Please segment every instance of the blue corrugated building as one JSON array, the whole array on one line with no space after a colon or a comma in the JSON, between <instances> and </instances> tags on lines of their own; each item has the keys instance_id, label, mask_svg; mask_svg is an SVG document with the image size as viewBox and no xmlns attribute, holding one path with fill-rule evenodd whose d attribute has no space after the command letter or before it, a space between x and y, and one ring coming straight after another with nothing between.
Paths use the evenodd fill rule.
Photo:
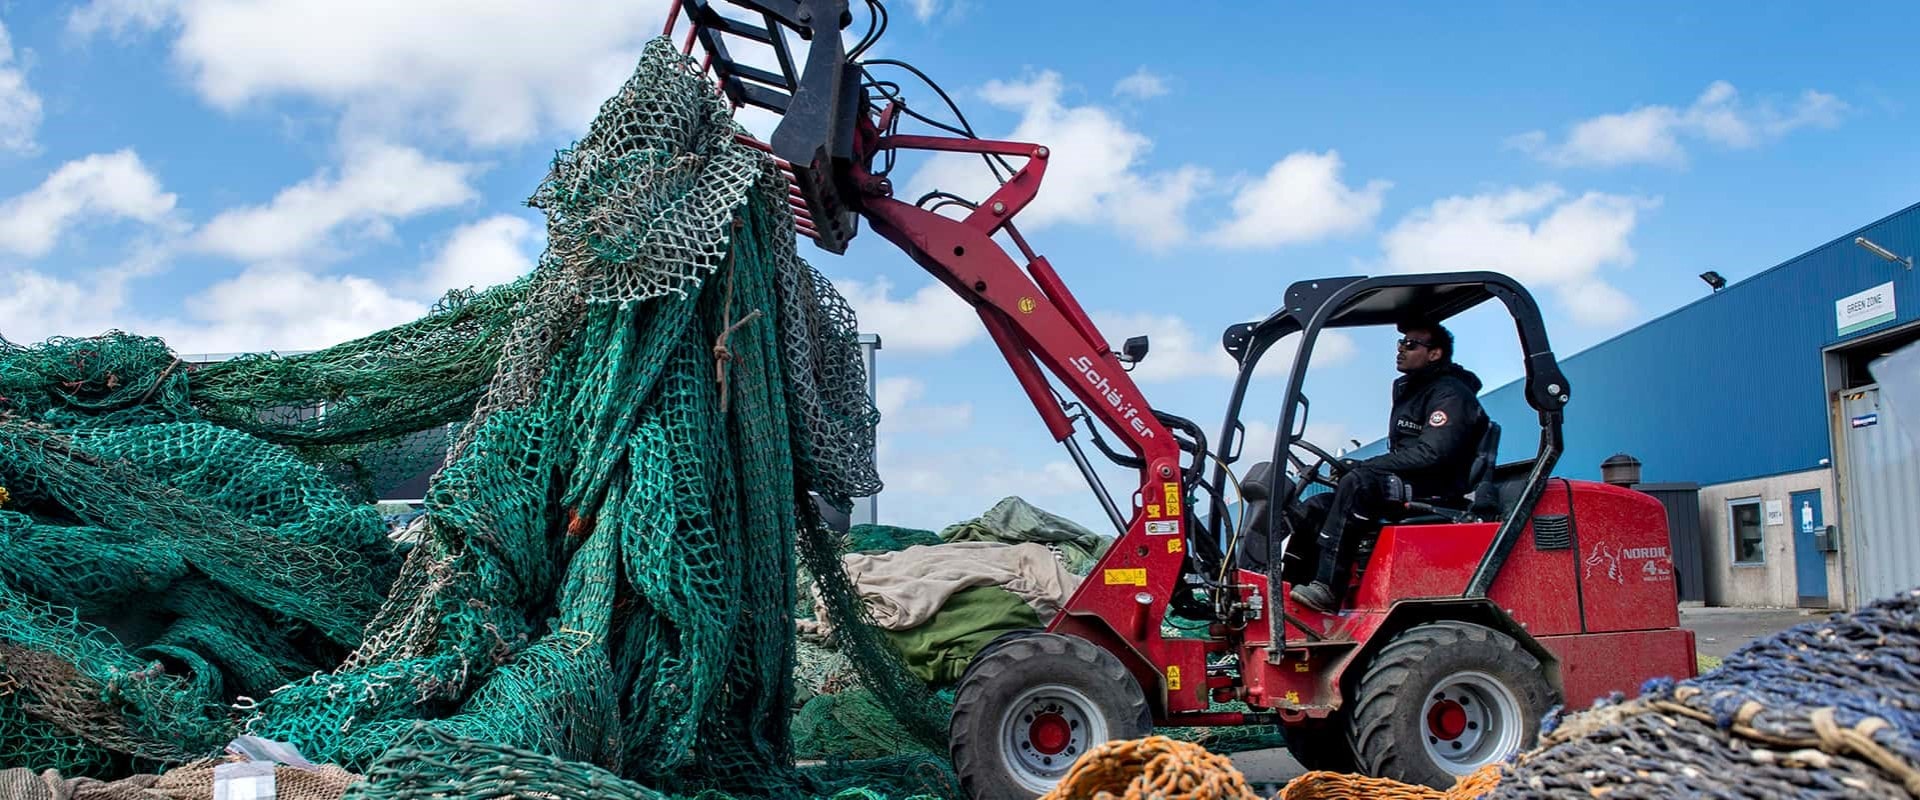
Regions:
<instances>
[{"instance_id":1,"label":"blue corrugated building","mask_svg":"<svg viewBox=\"0 0 1920 800\"><path fill-rule=\"evenodd\" d=\"M1640 487L1665 496L1697 497L1697 505L1668 506L1678 516L1699 515L1674 525L1676 548L1699 548L1700 576L1681 598L1715 605L1849 608L1920 583L1920 469L1908 431L1920 435L1920 419L1905 426L1880 401L1873 361L1920 338L1920 276L1903 260L1920 251L1920 203L1833 240L1579 353L1560 355L1572 393L1565 451L1556 474L1600 480L1603 460L1624 453L1641 462ZM1488 391L1481 400L1503 428L1502 460L1532 457L1537 423L1517 381ZM1379 451L1378 441L1355 455Z\"/></svg>"}]
</instances>

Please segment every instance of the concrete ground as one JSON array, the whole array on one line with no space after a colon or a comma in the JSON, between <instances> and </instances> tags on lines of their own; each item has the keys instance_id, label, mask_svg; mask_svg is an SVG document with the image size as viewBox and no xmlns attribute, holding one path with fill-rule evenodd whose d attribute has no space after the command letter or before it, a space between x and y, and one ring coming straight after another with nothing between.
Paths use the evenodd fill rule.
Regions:
<instances>
[{"instance_id":1,"label":"concrete ground","mask_svg":"<svg viewBox=\"0 0 1920 800\"><path fill-rule=\"evenodd\" d=\"M1681 625L1695 632L1697 653L1717 659L1723 658L1748 642L1803 623L1823 619L1830 615L1830 611L1809 609L1766 609L1699 607L1681 607Z\"/></svg>"},{"instance_id":2,"label":"concrete ground","mask_svg":"<svg viewBox=\"0 0 1920 800\"><path fill-rule=\"evenodd\" d=\"M1683 607L1681 611L1681 625L1695 632L1697 654L1718 660L1747 642L1802 623L1824 618L1829 612L1816 610ZM1238 753L1231 756L1233 763L1254 786L1255 792L1264 798L1270 796L1289 780L1306 771L1283 748Z\"/></svg>"}]
</instances>

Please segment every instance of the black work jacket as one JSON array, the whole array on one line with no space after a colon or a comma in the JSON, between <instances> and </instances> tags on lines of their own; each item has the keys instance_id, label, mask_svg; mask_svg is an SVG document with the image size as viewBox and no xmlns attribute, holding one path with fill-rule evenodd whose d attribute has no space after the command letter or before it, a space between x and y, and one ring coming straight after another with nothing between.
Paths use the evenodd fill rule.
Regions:
<instances>
[{"instance_id":1,"label":"black work jacket","mask_svg":"<svg viewBox=\"0 0 1920 800\"><path fill-rule=\"evenodd\" d=\"M1482 382L1471 372L1451 363L1432 366L1397 378L1393 386L1394 404L1389 422L1388 453L1363 461L1361 465L1393 473L1409 484L1414 497L1462 497L1471 489L1467 484L1487 417L1476 396Z\"/></svg>"}]
</instances>

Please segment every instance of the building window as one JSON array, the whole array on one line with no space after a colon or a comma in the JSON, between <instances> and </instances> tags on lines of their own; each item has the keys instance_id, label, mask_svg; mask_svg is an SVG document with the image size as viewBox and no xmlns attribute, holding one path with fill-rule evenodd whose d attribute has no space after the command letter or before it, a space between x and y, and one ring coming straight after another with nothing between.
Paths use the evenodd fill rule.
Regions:
<instances>
[{"instance_id":1,"label":"building window","mask_svg":"<svg viewBox=\"0 0 1920 800\"><path fill-rule=\"evenodd\" d=\"M1759 564L1764 562L1763 529L1763 513L1760 498L1729 502L1730 529L1732 546L1732 560L1734 564Z\"/></svg>"}]
</instances>

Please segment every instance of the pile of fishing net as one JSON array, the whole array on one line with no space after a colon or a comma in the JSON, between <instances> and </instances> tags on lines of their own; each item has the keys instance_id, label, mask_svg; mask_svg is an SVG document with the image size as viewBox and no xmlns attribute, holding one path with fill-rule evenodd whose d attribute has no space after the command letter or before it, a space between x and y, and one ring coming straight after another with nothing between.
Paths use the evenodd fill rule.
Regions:
<instances>
[{"instance_id":1,"label":"pile of fishing net","mask_svg":"<svg viewBox=\"0 0 1920 800\"><path fill-rule=\"evenodd\" d=\"M956 683L968 661L983 647L1001 634L1040 627L1052 616L1049 605L1065 600L1066 580L1084 578L1112 540L1016 497L1007 497L977 517L936 531L887 525L854 525L838 539L841 556L835 579L854 573L851 586L865 608L884 607L906 595L931 606L907 619L877 619L870 613L862 630L845 632L822 612L830 612L809 567L798 571L794 615L798 629L793 736L796 758L828 760L917 755L947 756L945 725ZM854 657L843 645L854 634L879 643L928 697L940 724L936 738L915 736L873 687L862 681ZM985 549L1005 554L1042 547L1058 568L1025 562L1033 579L1050 570L1062 589L1043 599L1024 598L1009 589L1009 579L1020 573L991 567L969 557ZM898 561L897 571L914 572L914 565L942 564L943 586L897 583L881 586L861 567L876 557ZM952 591L959 582L975 584Z\"/></svg>"},{"instance_id":2,"label":"pile of fishing net","mask_svg":"<svg viewBox=\"0 0 1920 800\"><path fill-rule=\"evenodd\" d=\"M1906 798L1920 793L1920 588L1750 642L1727 657L1717 669L1687 681L1655 681L1637 698L1604 702L1587 711L1547 720L1540 745L1508 767L1491 799L1563 794L1617 798L1688 797Z\"/></svg>"},{"instance_id":3,"label":"pile of fishing net","mask_svg":"<svg viewBox=\"0 0 1920 800\"><path fill-rule=\"evenodd\" d=\"M1548 715L1538 745L1505 764L1489 765L1445 791L1355 775L1313 771L1291 781L1280 796L1286 800L1353 800L1378 796L1408 800L1513 800L1542 797L1673 798L1906 798L1920 795L1920 588L1821 620L1805 623L1740 647L1713 670L1685 681L1654 680L1635 698L1612 697L1580 712Z\"/></svg>"},{"instance_id":4,"label":"pile of fishing net","mask_svg":"<svg viewBox=\"0 0 1920 800\"><path fill-rule=\"evenodd\" d=\"M530 203L548 215L548 246L531 275L506 285L452 294L420 321L313 353L184 364L161 341L123 333L0 347L0 643L0 765L99 780L160 773L212 757L240 733L289 744L310 760L367 776L347 792L355 798L541 796L956 796L945 761L922 756L796 767L790 739L796 570L806 564L859 681L911 738L930 744L945 740L940 706L887 649L837 565L840 545L818 526L813 498L843 508L880 487L871 461L877 413L868 396L850 308L796 252L785 180L770 158L738 141L728 106L695 65L660 38L575 146L559 153ZM422 512L394 533L371 501L387 488L433 469Z\"/></svg>"},{"instance_id":5,"label":"pile of fishing net","mask_svg":"<svg viewBox=\"0 0 1920 800\"><path fill-rule=\"evenodd\" d=\"M871 688L862 684L856 667L817 618L820 608L809 595L813 584L804 569L799 576L800 602L794 610L802 630L795 676L795 756L806 759L852 759L919 754L946 755L946 739L927 741L911 734ZM1007 590L1014 582L984 577L998 570L968 564L969 556L956 555L936 570L947 580L976 568L983 573L978 584L947 595L932 587L906 590L917 596L945 596L924 622L903 626L882 619L871 625L909 673L930 691L940 720L947 717L966 666L981 649L1003 634L1040 628L1053 617L1053 607ZM855 588L866 605L888 606L890 594L903 589L870 585L861 561L874 555L904 560L941 558L943 550L1045 546L1072 580L1085 579L1114 540L1017 497L1006 497L978 516L935 531L882 525L854 525L841 539L848 570L861 575ZM1285 735L1277 724L1232 727L1166 727L1158 733L1175 740L1203 745L1218 754L1284 747ZM1206 636L1206 624L1170 616L1162 625L1162 636ZM1243 702L1217 703L1209 710L1224 713L1252 711Z\"/></svg>"}]
</instances>

